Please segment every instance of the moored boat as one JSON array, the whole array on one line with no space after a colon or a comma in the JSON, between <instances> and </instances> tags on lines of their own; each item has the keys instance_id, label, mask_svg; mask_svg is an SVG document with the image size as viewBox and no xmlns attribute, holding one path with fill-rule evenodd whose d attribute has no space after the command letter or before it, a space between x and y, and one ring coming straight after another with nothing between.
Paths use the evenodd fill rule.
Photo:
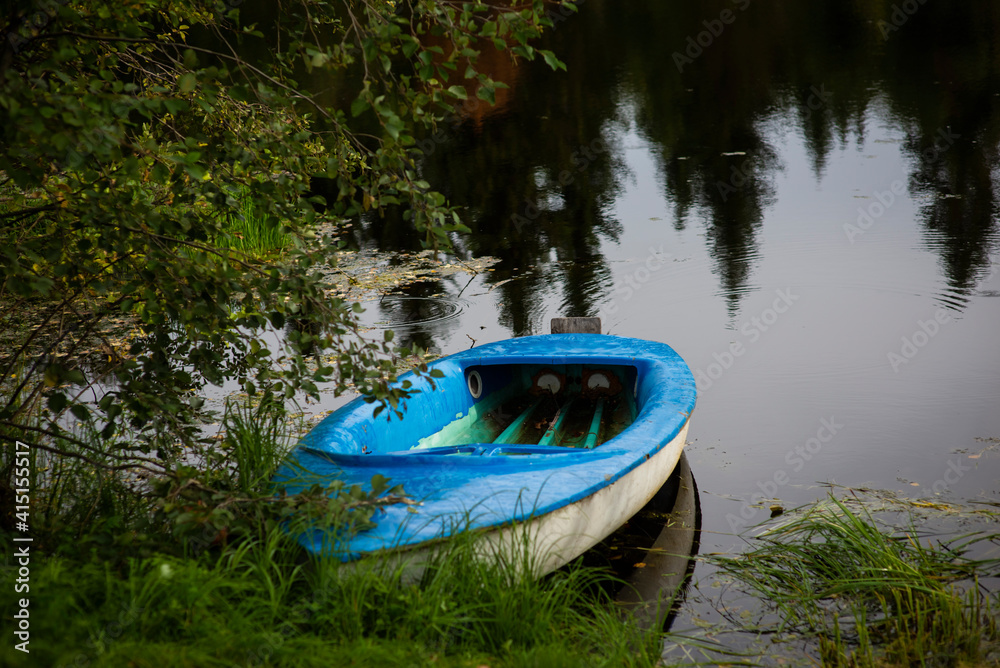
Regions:
<instances>
[{"instance_id":1,"label":"moored boat","mask_svg":"<svg viewBox=\"0 0 1000 668\"><path fill-rule=\"evenodd\" d=\"M560 567L597 543L634 515L668 479L682 451L696 397L695 382L688 367L676 352L663 343L599 334L554 334L516 338L484 345L429 363L444 375L440 378L406 376L419 391L402 404L402 420L387 411L375 417L375 406L358 398L327 417L301 441L277 479L292 494L306 484L294 470L309 470L309 481L337 477L349 484L367 485L374 474L381 474L402 487L419 505L390 505L378 514L375 527L338 542L333 528L318 526L298 535L305 549L349 561L369 553L417 550L461 530L479 531L486 546L501 547L515 526L528 530L536 574Z\"/></svg>"}]
</instances>

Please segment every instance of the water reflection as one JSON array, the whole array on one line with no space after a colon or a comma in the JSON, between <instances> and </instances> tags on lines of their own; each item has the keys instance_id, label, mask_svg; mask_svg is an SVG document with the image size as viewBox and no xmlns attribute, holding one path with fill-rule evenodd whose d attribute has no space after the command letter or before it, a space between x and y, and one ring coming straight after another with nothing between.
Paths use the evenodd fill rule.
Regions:
<instances>
[{"instance_id":1,"label":"water reflection","mask_svg":"<svg viewBox=\"0 0 1000 668\"><path fill-rule=\"evenodd\" d=\"M803 138L816 182L821 182L832 151L863 143L873 129L901 135L909 172L899 176L911 196L919 197L925 243L937 251L948 288L943 303L958 309L983 273L997 241L995 184L1000 123L1000 59L996 58L1000 8L990 0L927 3L901 20L890 1L845 3L831 0L816 3L637 1L610 6L607 0L588 0L578 15L557 25L545 43L568 63L570 71L553 73L540 63L520 63L516 69L516 88L499 114L461 114L435 141L423 161L424 176L464 209L473 234L464 240L464 252L498 256L504 260L491 279L496 285L517 273L524 278L500 286L501 323L517 335L538 331L543 295L555 292L563 315L593 315L612 291L608 253L622 233L612 207L630 177L623 136L631 130L651 146L665 199L674 215L662 224L678 229L701 226L729 314L736 314L760 257L760 232L777 197L774 182L783 169L778 142L792 130ZM419 242L398 213L368 223L358 240L388 249L415 248ZM515 71L493 58L499 79Z\"/></svg>"},{"instance_id":2,"label":"water reflection","mask_svg":"<svg viewBox=\"0 0 1000 668\"><path fill-rule=\"evenodd\" d=\"M466 302L460 298L443 296L438 293L430 293L434 285L417 284L410 289L408 295L385 295L370 305L366 304L368 312L362 318L362 322L376 329L391 329L396 333L401 344L410 347L416 345L425 349L431 349L437 337L448 328L449 323L460 316L466 307ZM411 294L419 291L426 294Z\"/></svg>"},{"instance_id":3,"label":"water reflection","mask_svg":"<svg viewBox=\"0 0 1000 668\"><path fill-rule=\"evenodd\" d=\"M911 159L910 189L927 196L921 213L928 243L940 253L942 270L952 291L968 296L988 264L989 253L995 247L997 206L995 190L997 151L1000 133L1000 61L995 56L1000 25L1000 6L985 2L928 4L906 20L905 25L889 33L885 67L896 72L884 81L892 111L907 130L906 150Z\"/></svg>"},{"instance_id":4,"label":"water reflection","mask_svg":"<svg viewBox=\"0 0 1000 668\"><path fill-rule=\"evenodd\" d=\"M682 455L672 475L650 502L620 530L587 555L591 563L600 563L602 555L608 561L604 564L626 583L616 594L616 601L622 608L628 610L637 624L643 629L668 629L686 597L700 546L701 510L697 485L686 456Z\"/></svg>"}]
</instances>

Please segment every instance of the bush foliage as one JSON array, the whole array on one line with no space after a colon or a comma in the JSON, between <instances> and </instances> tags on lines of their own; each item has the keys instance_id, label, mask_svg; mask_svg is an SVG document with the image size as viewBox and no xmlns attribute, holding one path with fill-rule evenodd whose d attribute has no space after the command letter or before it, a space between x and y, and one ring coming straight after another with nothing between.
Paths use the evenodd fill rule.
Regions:
<instances>
[{"instance_id":1,"label":"bush foliage","mask_svg":"<svg viewBox=\"0 0 1000 668\"><path fill-rule=\"evenodd\" d=\"M243 1L141 0L135 2L15 1L0 21L4 36L0 61L0 327L6 333L0 349L0 438L86 461L96 468L172 470L184 446L197 444L205 385L238 382L247 393L280 403L300 392L315 396L321 383L332 383L337 393L353 388L394 409L407 390L393 385L399 352L390 341L370 342L359 337L355 306L327 295L322 276L333 263L337 244L323 234L344 220L399 205L430 248L448 247L451 235L465 229L455 208L418 176L415 136L434 129L471 90L490 101L498 84L474 68L482 44L528 59L540 54L554 67L560 61L529 44L549 22L541 0L511 6L434 0L290 0L259 26L245 18ZM281 257L246 255L232 241L231 222L249 207L265 229L288 237ZM310 196L310 178L319 175L336 185L328 202ZM308 80L336 90L333 105L299 82ZM80 429L97 430L102 445L80 436ZM12 459L5 456L5 480L9 482Z\"/></svg>"}]
</instances>

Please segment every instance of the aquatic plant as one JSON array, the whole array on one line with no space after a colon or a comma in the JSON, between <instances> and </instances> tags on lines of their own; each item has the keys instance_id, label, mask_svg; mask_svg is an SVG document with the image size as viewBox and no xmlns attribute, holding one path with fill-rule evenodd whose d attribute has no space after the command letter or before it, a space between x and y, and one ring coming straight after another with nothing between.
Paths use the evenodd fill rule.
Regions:
<instances>
[{"instance_id":1,"label":"aquatic plant","mask_svg":"<svg viewBox=\"0 0 1000 668\"><path fill-rule=\"evenodd\" d=\"M996 618L997 594L980 587L980 577L1000 573L1000 558L974 559L968 553L980 543L1000 540L1000 534L980 531L933 544L911 523L903 528L881 527L863 504L852 504L831 495L828 499L788 517L753 540L749 550L739 556L714 556L711 561L766 603L765 612L773 620L763 624L742 623L743 628L756 632L802 635L815 638L824 666L948 666L992 660L1000 659L1000 630Z\"/></svg>"},{"instance_id":2,"label":"aquatic plant","mask_svg":"<svg viewBox=\"0 0 1000 668\"><path fill-rule=\"evenodd\" d=\"M244 185L240 187L234 196L236 206L232 209L227 209L220 239L220 245L254 258L265 258L288 247L291 243L291 237L279 220L262 214L250 192L250 188Z\"/></svg>"}]
</instances>

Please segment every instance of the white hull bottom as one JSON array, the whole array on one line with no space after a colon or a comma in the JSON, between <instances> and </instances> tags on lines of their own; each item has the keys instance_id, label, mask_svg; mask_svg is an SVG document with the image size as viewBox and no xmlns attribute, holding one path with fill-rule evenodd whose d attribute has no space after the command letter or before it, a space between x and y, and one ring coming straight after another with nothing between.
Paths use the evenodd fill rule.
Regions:
<instances>
[{"instance_id":1,"label":"white hull bottom","mask_svg":"<svg viewBox=\"0 0 1000 668\"><path fill-rule=\"evenodd\" d=\"M535 577L540 576L560 568L588 550L619 528L647 504L668 479L678 462L685 443L689 422L685 422L678 434L647 461L633 469L610 485L579 501L524 523L484 533L480 539L483 556L527 565ZM531 551L525 561L526 544Z\"/></svg>"}]
</instances>

